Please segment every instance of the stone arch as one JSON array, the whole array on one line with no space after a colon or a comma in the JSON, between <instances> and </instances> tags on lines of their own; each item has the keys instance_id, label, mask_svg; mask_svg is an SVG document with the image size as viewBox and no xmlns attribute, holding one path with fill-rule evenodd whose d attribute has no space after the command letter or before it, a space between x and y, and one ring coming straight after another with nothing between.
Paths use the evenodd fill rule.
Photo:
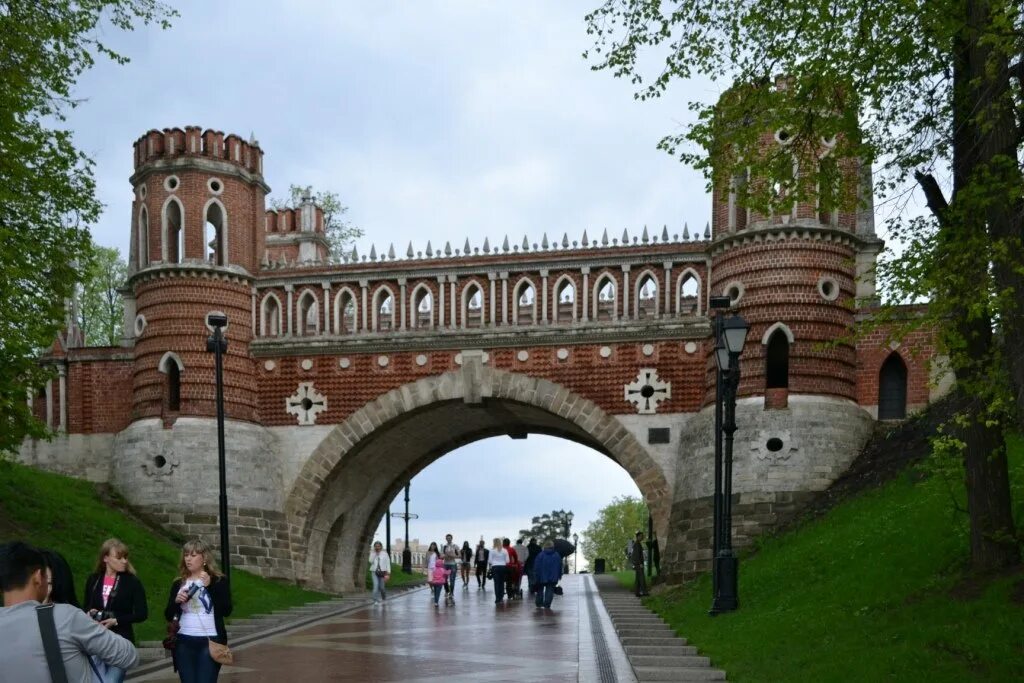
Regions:
<instances>
[{"instance_id":1,"label":"stone arch","mask_svg":"<svg viewBox=\"0 0 1024 683\"><path fill-rule=\"evenodd\" d=\"M158 364L158 370L166 375L164 405L167 411L176 412L180 410L181 388L181 376L184 366L179 356L171 351L165 353Z\"/></svg>"},{"instance_id":2,"label":"stone arch","mask_svg":"<svg viewBox=\"0 0 1024 683\"><path fill-rule=\"evenodd\" d=\"M269 292L264 297L261 303L260 332L260 336L280 336L282 332L283 307L281 302L277 295L273 292Z\"/></svg>"},{"instance_id":3,"label":"stone arch","mask_svg":"<svg viewBox=\"0 0 1024 683\"><path fill-rule=\"evenodd\" d=\"M878 420L892 420L905 418L907 413L907 404L908 366L900 353L893 351L886 358L879 368L878 382L877 415Z\"/></svg>"},{"instance_id":4,"label":"stone arch","mask_svg":"<svg viewBox=\"0 0 1024 683\"><path fill-rule=\"evenodd\" d=\"M657 317L660 311L659 303L661 296L661 288L657 274L650 269L646 269L637 275L634 287L634 294L633 317L637 319L644 317ZM641 294L645 287L649 282L654 288L653 298L645 299L641 299ZM649 301L653 302L653 312L641 307L641 301Z\"/></svg>"},{"instance_id":5,"label":"stone arch","mask_svg":"<svg viewBox=\"0 0 1024 683\"><path fill-rule=\"evenodd\" d=\"M575 322L578 317L578 289L575 280L568 274L564 274L555 281L553 288L553 312L552 319L556 322L566 322L570 321ZM568 302L570 311L570 315L566 316L563 309L562 294L567 291L571 291L571 298Z\"/></svg>"},{"instance_id":6,"label":"stone arch","mask_svg":"<svg viewBox=\"0 0 1024 683\"><path fill-rule=\"evenodd\" d=\"M422 327L432 329L435 325L436 297L430 286L422 282L415 286L411 293L410 298L411 305L409 309L409 327L415 329ZM429 308L426 312L426 325L421 325L421 317L422 313L420 310L421 305L429 300Z\"/></svg>"},{"instance_id":7,"label":"stone arch","mask_svg":"<svg viewBox=\"0 0 1024 683\"><path fill-rule=\"evenodd\" d=\"M148 208L144 205L140 207L137 223L137 253L136 257L137 267L141 269L145 267L149 264L149 227Z\"/></svg>"},{"instance_id":8,"label":"stone arch","mask_svg":"<svg viewBox=\"0 0 1024 683\"><path fill-rule=\"evenodd\" d=\"M300 294L297 299L295 324L294 328L296 336L316 335L320 333L321 325L319 300L316 294L312 289L306 288Z\"/></svg>"},{"instance_id":9,"label":"stone arch","mask_svg":"<svg viewBox=\"0 0 1024 683\"><path fill-rule=\"evenodd\" d=\"M389 285L385 284L377 288L373 295L371 313L371 331L389 331L394 329L397 315L396 310L398 306L398 302L394 292ZM390 298L391 304L391 309L386 318L382 317L381 308L388 298Z\"/></svg>"},{"instance_id":10,"label":"stone arch","mask_svg":"<svg viewBox=\"0 0 1024 683\"><path fill-rule=\"evenodd\" d=\"M185 233L184 208L180 200L176 196L172 195L165 200L161 210L161 258L164 263L182 263L185 257L184 250L185 242L184 237ZM168 241L173 237L174 238L173 251Z\"/></svg>"},{"instance_id":11,"label":"stone arch","mask_svg":"<svg viewBox=\"0 0 1024 683\"><path fill-rule=\"evenodd\" d=\"M775 322L767 328L762 337L762 345L767 346L772 335L777 331L781 331L785 336L789 344L792 345L795 340L793 333L787 325L781 322Z\"/></svg>"},{"instance_id":12,"label":"stone arch","mask_svg":"<svg viewBox=\"0 0 1024 683\"><path fill-rule=\"evenodd\" d=\"M678 314L696 315L700 315L702 310L701 303L701 296L702 284L700 276L693 268L687 267L681 272L676 281L676 310ZM684 294L684 287L691 281L696 284L696 291L692 297L688 295ZM693 312L687 312L686 308L687 300L691 298L695 301L692 302Z\"/></svg>"},{"instance_id":13,"label":"stone arch","mask_svg":"<svg viewBox=\"0 0 1024 683\"><path fill-rule=\"evenodd\" d=\"M348 591L363 582L364 551L390 500L416 473L455 448L485 438L524 431L554 435L587 445L622 466L636 482L653 516L658 537L667 540L672 491L662 468L621 422L588 399L550 381L490 368L465 351L462 369L403 385L369 402L331 430L306 461L287 496L285 505L298 578L309 585ZM452 429L437 429L439 419ZM343 549L328 557L330 548Z\"/></svg>"},{"instance_id":14,"label":"stone arch","mask_svg":"<svg viewBox=\"0 0 1024 683\"><path fill-rule=\"evenodd\" d=\"M536 325L538 317L538 301L539 297L537 285L527 276L523 276L515 284L512 291L512 321L515 326L521 324L521 308L525 310L525 307L521 307L520 300L524 292L524 288L529 288L533 293L533 301L530 306L532 323Z\"/></svg>"},{"instance_id":15,"label":"stone arch","mask_svg":"<svg viewBox=\"0 0 1024 683\"><path fill-rule=\"evenodd\" d=\"M595 278L592 293L593 300L592 302L593 320L601 320L604 316L613 321L618 318L618 304L620 297L619 284L615 276L610 271L604 271ZM607 285L611 287L609 299L602 299L601 294Z\"/></svg>"},{"instance_id":16,"label":"stone arch","mask_svg":"<svg viewBox=\"0 0 1024 683\"><path fill-rule=\"evenodd\" d=\"M335 296L333 306L333 322L335 334L350 334L356 332L358 328L359 312L358 296L350 287L343 285ZM351 315L346 315L347 304L351 304Z\"/></svg>"},{"instance_id":17,"label":"stone arch","mask_svg":"<svg viewBox=\"0 0 1024 683\"><path fill-rule=\"evenodd\" d=\"M461 313L461 323L460 327L464 329L468 327L482 327L486 318L485 289L481 283L475 278L470 278L462 290L460 311ZM479 307L471 307L472 298L479 295Z\"/></svg>"},{"instance_id":18,"label":"stone arch","mask_svg":"<svg viewBox=\"0 0 1024 683\"><path fill-rule=\"evenodd\" d=\"M228 214L225 206L217 197L208 199L202 210L203 222L204 261L213 265L224 266L229 264L228 239ZM213 226L213 238L209 243L207 239L210 235L207 226ZM206 252L207 247L213 250L211 255Z\"/></svg>"}]
</instances>

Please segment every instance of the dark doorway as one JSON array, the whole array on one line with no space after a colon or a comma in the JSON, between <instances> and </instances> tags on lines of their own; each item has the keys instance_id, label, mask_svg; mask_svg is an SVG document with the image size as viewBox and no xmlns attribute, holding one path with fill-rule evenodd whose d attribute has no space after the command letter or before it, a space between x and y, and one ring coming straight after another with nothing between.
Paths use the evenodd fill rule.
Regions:
<instances>
[{"instance_id":1,"label":"dark doorway","mask_svg":"<svg viewBox=\"0 0 1024 683\"><path fill-rule=\"evenodd\" d=\"M906 417L907 376L907 367L898 353L892 353L882 365L879 374L878 419L883 420L902 419Z\"/></svg>"},{"instance_id":2,"label":"dark doorway","mask_svg":"<svg viewBox=\"0 0 1024 683\"><path fill-rule=\"evenodd\" d=\"M168 411L176 412L180 410L180 370L177 364L172 360L168 364L167 376L168 394Z\"/></svg>"},{"instance_id":3,"label":"dark doorway","mask_svg":"<svg viewBox=\"0 0 1024 683\"><path fill-rule=\"evenodd\" d=\"M783 329L776 329L769 338L766 351L766 388L770 389L777 388L788 388L789 360L789 341Z\"/></svg>"}]
</instances>

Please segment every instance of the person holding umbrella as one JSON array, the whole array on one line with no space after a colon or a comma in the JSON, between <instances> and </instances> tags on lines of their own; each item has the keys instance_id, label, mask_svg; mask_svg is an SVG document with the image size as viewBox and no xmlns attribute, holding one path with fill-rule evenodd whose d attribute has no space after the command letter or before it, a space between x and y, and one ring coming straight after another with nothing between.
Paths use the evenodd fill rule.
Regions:
<instances>
[{"instance_id":1,"label":"person holding umbrella","mask_svg":"<svg viewBox=\"0 0 1024 683\"><path fill-rule=\"evenodd\" d=\"M555 587L562 575L562 556L554 548L555 543L549 540L544 543L543 550L537 557L533 565L536 591L535 604L537 608L550 609L555 592Z\"/></svg>"}]
</instances>

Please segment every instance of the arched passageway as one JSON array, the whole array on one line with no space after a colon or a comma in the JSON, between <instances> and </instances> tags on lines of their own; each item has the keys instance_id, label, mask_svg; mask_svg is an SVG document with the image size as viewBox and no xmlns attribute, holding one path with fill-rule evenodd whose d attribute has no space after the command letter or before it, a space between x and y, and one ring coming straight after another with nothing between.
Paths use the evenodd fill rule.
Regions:
<instances>
[{"instance_id":1,"label":"arched passageway","mask_svg":"<svg viewBox=\"0 0 1024 683\"><path fill-rule=\"evenodd\" d=\"M670 488L660 467L618 419L605 413L592 402L550 381L491 369L467 358L461 371L428 378L401 387L369 403L331 431L308 460L291 491L286 506L300 577L310 585L344 591L363 584L363 558L376 528L390 501L417 473L452 450L478 440L501 435L520 436L530 433L547 434L579 442L610 458L624 468L637 485L649 507L659 538L666 540L671 502Z\"/></svg>"}]
</instances>

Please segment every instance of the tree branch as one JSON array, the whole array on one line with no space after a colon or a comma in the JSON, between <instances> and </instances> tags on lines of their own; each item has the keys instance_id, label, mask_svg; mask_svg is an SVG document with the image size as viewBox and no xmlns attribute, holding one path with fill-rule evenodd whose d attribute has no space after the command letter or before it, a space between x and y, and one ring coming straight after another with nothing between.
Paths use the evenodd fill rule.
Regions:
<instances>
[{"instance_id":1,"label":"tree branch","mask_svg":"<svg viewBox=\"0 0 1024 683\"><path fill-rule=\"evenodd\" d=\"M915 171L915 178L919 184L925 195L928 206L941 225L945 225L945 214L949 207L949 205L938 183L932 174L919 171Z\"/></svg>"}]
</instances>

